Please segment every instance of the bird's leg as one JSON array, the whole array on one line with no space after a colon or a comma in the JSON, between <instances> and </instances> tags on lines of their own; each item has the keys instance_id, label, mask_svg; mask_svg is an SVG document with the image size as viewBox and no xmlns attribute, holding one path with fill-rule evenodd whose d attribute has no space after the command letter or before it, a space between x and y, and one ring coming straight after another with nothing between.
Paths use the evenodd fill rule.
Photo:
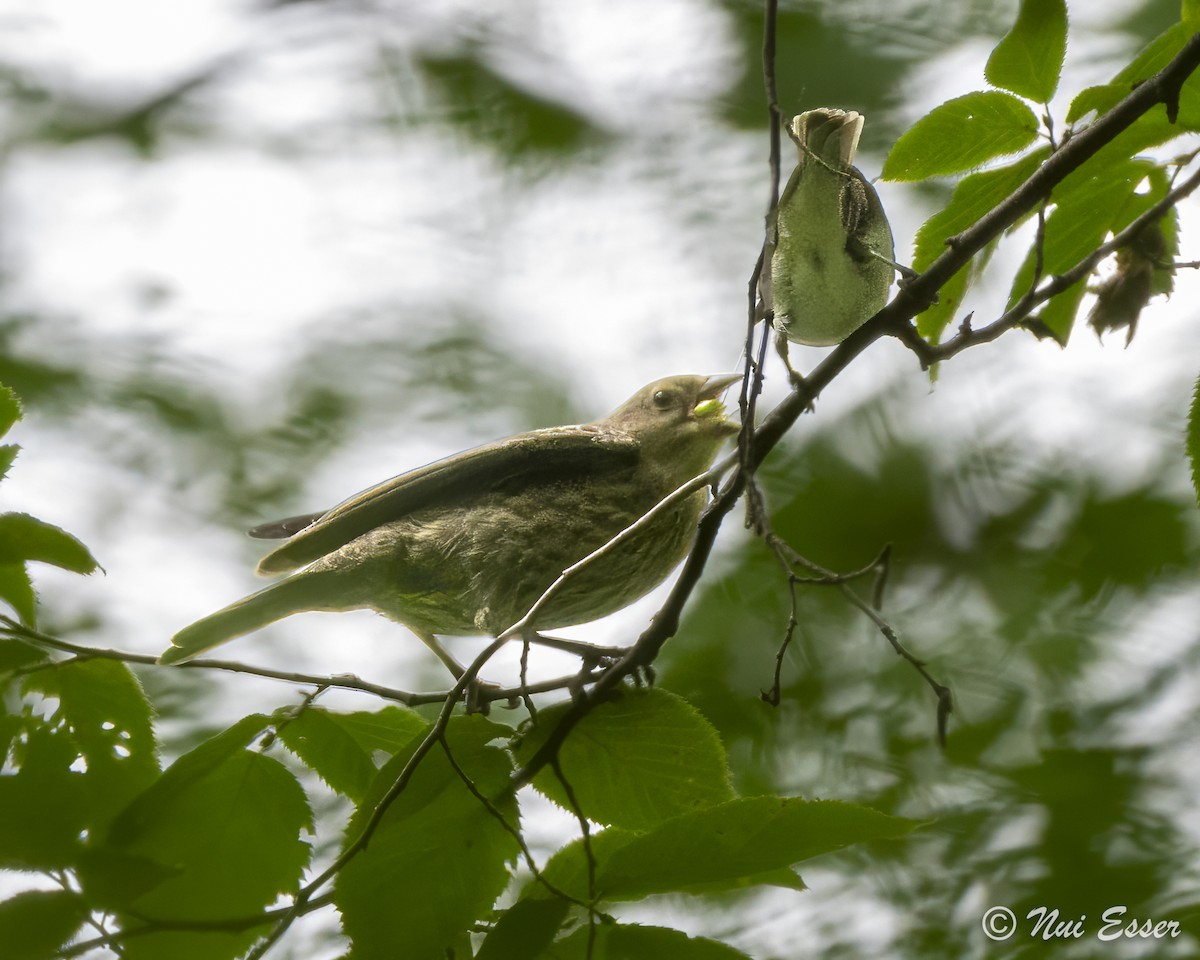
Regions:
<instances>
[{"instance_id":1,"label":"bird's leg","mask_svg":"<svg viewBox=\"0 0 1200 960\"><path fill-rule=\"evenodd\" d=\"M775 337L775 345L776 351L784 363L791 384L794 389L800 389L804 384L804 378L790 364L788 341L785 333L777 330Z\"/></svg>"},{"instance_id":2,"label":"bird's leg","mask_svg":"<svg viewBox=\"0 0 1200 960\"><path fill-rule=\"evenodd\" d=\"M499 689L498 685L484 682L475 677L468 685L465 691L464 703L468 713L489 713L491 698L483 695L484 691ZM412 630L438 658L458 681L465 674L465 668L442 646L434 635L424 631Z\"/></svg>"},{"instance_id":3,"label":"bird's leg","mask_svg":"<svg viewBox=\"0 0 1200 960\"><path fill-rule=\"evenodd\" d=\"M421 630L412 630L418 637L438 658L447 668L457 681L465 672L465 668L440 644L435 635Z\"/></svg>"}]
</instances>

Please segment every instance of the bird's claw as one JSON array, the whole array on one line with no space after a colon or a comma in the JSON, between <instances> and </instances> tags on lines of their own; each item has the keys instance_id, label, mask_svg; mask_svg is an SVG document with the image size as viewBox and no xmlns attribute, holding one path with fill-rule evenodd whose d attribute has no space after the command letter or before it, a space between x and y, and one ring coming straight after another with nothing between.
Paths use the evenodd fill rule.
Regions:
<instances>
[{"instance_id":1,"label":"bird's claw","mask_svg":"<svg viewBox=\"0 0 1200 960\"><path fill-rule=\"evenodd\" d=\"M500 698L494 695L502 688L497 684L474 679L468 683L464 692L464 705L467 714L480 714L486 716L489 712L493 701Z\"/></svg>"}]
</instances>

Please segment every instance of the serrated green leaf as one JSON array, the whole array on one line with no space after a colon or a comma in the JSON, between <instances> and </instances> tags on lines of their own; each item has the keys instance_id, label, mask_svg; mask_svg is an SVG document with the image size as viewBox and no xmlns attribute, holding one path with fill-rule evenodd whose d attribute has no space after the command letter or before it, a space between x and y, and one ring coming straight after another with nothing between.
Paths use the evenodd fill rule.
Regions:
<instances>
[{"instance_id":1,"label":"serrated green leaf","mask_svg":"<svg viewBox=\"0 0 1200 960\"><path fill-rule=\"evenodd\" d=\"M1074 97L1068 109L1066 120L1070 124L1076 123L1094 110L1097 115L1103 115L1131 92L1126 83L1111 82L1107 84L1092 86L1084 89Z\"/></svg>"},{"instance_id":2,"label":"serrated green leaf","mask_svg":"<svg viewBox=\"0 0 1200 960\"><path fill-rule=\"evenodd\" d=\"M570 902L560 898L521 900L506 910L484 940L474 960L528 960L542 956L565 919L571 906Z\"/></svg>"},{"instance_id":3,"label":"serrated green leaf","mask_svg":"<svg viewBox=\"0 0 1200 960\"><path fill-rule=\"evenodd\" d=\"M278 730L280 739L299 759L316 772L332 788L356 801L360 800L376 773L376 768L365 751L342 723L339 716L321 708L309 706L297 716L280 724Z\"/></svg>"},{"instance_id":4,"label":"serrated green leaf","mask_svg":"<svg viewBox=\"0 0 1200 960\"><path fill-rule=\"evenodd\" d=\"M666 821L648 833L638 834L612 827L591 839L597 896L610 900L635 899L656 893L709 891L742 887L752 883L776 883L782 870L798 862L859 842L903 836L920 824L915 821L892 817L858 805L832 801L807 801L799 798L746 797ZM584 900L587 896L587 866L582 843L577 841L557 853L546 866L544 876L557 887ZM525 891L530 896L545 896L534 886Z\"/></svg>"},{"instance_id":5,"label":"serrated green leaf","mask_svg":"<svg viewBox=\"0 0 1200 960\"><path fill-rule=\"evenodd\" d=\"M1067 113L1067 123L1076 123L1093 111L1102 116L1143 82L1164 68L1179 52L1196 31L1195 24L1181 22L1172 26L1149 42L1109 83L1086 88L1075 97ZM1200 125L1200 79L1194 74L1184 82L1180 92L1179 122L1177 126L1167 124L1165 110L1155 108L1135 122L1134 127L1152 129L1156 132L1150 139L1160 143Z\"/></svg>"},{"instance_id":6,"label":"serrated green leaf","mask_svg":"<svg viewBox=\"0 0 1200 960\"><path fill-rule=\"evenodd\" d=\"M267 726L268 717L252 715L176 760L155 783L133 800L115 820L104 847L116 853L153 860L177 872L123 906L139 918L172 921L209 921L249 915L264 908L282 894L296 889L311 851L299 834L312 829L312 816L304 793L292 774L279 762L245 746ZM127 944L133 957L194 955L184 934L168 933L141 936ZM248 941L245 934L209 943L210 956Z\"/></svg>"},{"instance_id":7,"label":"serrated green leaf","mask_svg":"<svg viewBox=\"0 0 1200 960\"><path fill-rule=\"evenodd\" d=\"M585 815L593 821L638 830L647 829L672 816L721 803L733 798L724 751L714 727L688 702L659 688L631 691L597 707L577 724L558 752L559 765ZM524 738L516 751L519 761L526 762L537 750L571 705L566 703L540 711L536 725ZM572 808L564 786L553 771L545 768L533 780L537 789L567 810Z\"/></svg>"},{"instance_id":8,"label":"serrated green leaf","mask_svg":"<svg viewBox=\"0 0 1200 960\"><path fill-rule=\"evenodd\" d=\"M665 957L674 960L751 960L747 955L721 942L701 937L691 937L682 931L670 928L624 924L605 924L596 928L594 939L587 928L582 928L553 946L534 960L660 960Z\"/></svg>"},{"instance_id":9,"label":"serrated green leaf","mask_svg":"<svg viewBox=\"0 0 1200 960\"><path fill-rule=\"evenodd\" d=\"M1132 60L1117 73L1112 82L1124 85L1128 91L1163 69L1181 50L1196 32L1195 25L1182 21L1169 27L1144 46Z\"/></svg>"},{"instance_id":10,"label":"serrated green leaf","mask_svg":"<svg viewBox=\"0 0 1200 960\"><path fill-rule=\"evenodd\" d=\"M1067 10L1065 0L1021 0L1017 19L1012 29L993 50L985 66L985 78L993 85L1040 103L1048 103L1057 88L1065 56L1067 33Z\"/></svg>"},{"instance_id":11,"label":"serrated green leaf","mask_svg":"<svg viewBox=\"0 0 1200 960\"><path fill-rule=\"evenodd\" d=\"M0 564L22 563L28 561L45 562L76 573L87 574L94 572L98 567L96 560L79 540L60 528L23 513L7 513L0 516Z\"/></svg>"},{"instance_id":12,"label":"serrated green leaf","mask_svg":"<svg viewBox=\"0 0 1200 960\"><path fill-rule=\"evenodd\" d=\"M1175 261L1179 255L1179 213L1177 208L1173 208L1167 212L1158 224L1163 234L1164 254L1164 260L1169 263ZM1175 269L1157 269L1155 273L1155 280L1152 290L1153 294L1169 296L1174 291Z\"/></svg>"},{"instance_id":13,"label":"serrated green leaf","mask_svg":"<svg viewBox=\"0 0 1200 960\"><path fill-rule=\"evenodd\" d=\"M1195 386L1188 418L1186 442L1186 449L1191 468L1193 487L1197 494L1198 504L1200 504L1200 379L1198 379Z\"/></svg>"},{"instance_id":14,"label":"serrated green leaf","mask_svg":"<svg viewBox=\"0 0 1200 960\"><path fill-rule=\"evenodd\" d=\"M426 728L427 722L416 712L397 705L390 705L376 711L359 711L338 715L340 724L347 730L361 748L369 755L378 751L393 754L403 748L421 731Z\"/></svg>"},{"instance_id":15,"label":"serrated green leaf","mask_svg":"<svg viewBox=\"0 0 1200 960\"><path fill-rule=\"evenodd\" d=\"M29 627L36 627L36 597L28 571L23 563L2 563L0 567L0 600L12 607L21 623Z\"/></svg>"},{"instance_id":16,"label":"serrated green leaf","mask_svg":"<svg viewBox=\"0 0 1200 960\"><path fill-rule=\"evenodd\" d=\"M13 748L16 773L0 777L0 868L39 870L65 869L76 863L80 837L89 820L88 795L82 774L71 769L78 756L77 748L68 731L38 721L27 714L23 719L22 739Z\"/></svg>"},{"instance_id":17,"label":"serrated green leaf","mask_svg":"<svg viewBox=\"0 0 1200 960\"><path fill-rule=\"evenodd\" d=\"M6 960L48 960L74 936L90 914L89 906L80 895L71 891L60 890L56 891L31 891L19 894L0 903L0 939Z\"/></svg>"},{"instance_id":18,"label":"serrated green leaf","mask_svg":"<svg viewBox=\"0 0 1200 960\"><path fill-rule=\"evenodd\" d=\"M1033 142L1038 134L1038 120L1027 104L1010 94L999 91L972 92L948 101L935 108L900 137L885 160L882 175L885 180L909 181L963 172L979 166L990 160L1018 152Z\"/></svg>"},{"instance_id":19,"label":"serrated green leaf","mask_svg":"<svg viewBox=\"0 0 1200 960\"><path fill-rule=\"evenodd\" d=\"M61 723L69 731L85 769L81 776L88 798L88 828L94 833L106 827L109 819L159 776L155 740L151 722L151 709L141 687L128 666L115 660L72 660L29 675L24 684L25 691L38 693L58 703L46 721L51 724Z\"/></svg>"},{"instance_id":20,"label":"serrated green leaf","mask_svg":"<svg viewBox=\"0 0 1200 960\"><path fill-rule=\"evenodd\" d=\"M469 790L439 744L422 757L404 791L389 805L367 847L352 858L338 875L334 896L357 960L395 957L397 945L403 943L406 960L443 960L447 949L464 940L471 925L486 914L509 881L508 863L519 851L513 836L492 813L497 810L512 827L518 822L515 798L507 786L512 763L506 751L486 744L509 729L473 715L453 719L444 735L451 755L479 793L490 800L492 811ZM420 742L420 736L382 767L347 829L347 838L356 838L405 767Z\"/></svg>"},{"instance_id":21,"label":"serrated green leaf","mask_svg":"<svg viewBox=\"0 0 1200 960\"><path fill-rule=\"evenodd\" d=\"M1043 147L1009 165L969 175L959 182L947 206L929 218L918 230L914 248L914 269L925 270L946 248L946 240L971 226L1011 194L1033 174L1050 155L1049 147Z\"/></svg>"},{"instance_id":22,"label":"serrated green leaf","mask_svg":"<svg viewBox=\"0 0 1200 960\"><path fill-rule=\"evenodd\" d=\"M0 437L4 436L8 431L22 416L21 404L16 394L6 386L0 383Z\"/></svg>"},{"instance_id":23,"label":"serrated green leaf","mask_svg":"<svg viewBox=\"0 0 1200 960\"><path fill-rule=\"evenodd\" d=\"M1034 173L1049 155L1049 147L1034 151L1010 165L969 175L958 184L950 201L945 208L928 219L918 231L915 244L913 268L919 272L925 269L945 251L947 240L967 229L1011 194ZM922 336L937 343L945 328L956 316L972 276L970 265L957 272L951 280L940 289L938 302L917 317L918 329Z\"/></svg>"},{"instance_id":24,"label":"serrated green leaf","mask_svg":"<svg viewBox=\"0 0 1200 960\"><path fill-rule=\"evenodd\" d=\"M5 479L20 450L19 445L13 444L0 445L0 480Z\"/></svg>"}]
</instances>

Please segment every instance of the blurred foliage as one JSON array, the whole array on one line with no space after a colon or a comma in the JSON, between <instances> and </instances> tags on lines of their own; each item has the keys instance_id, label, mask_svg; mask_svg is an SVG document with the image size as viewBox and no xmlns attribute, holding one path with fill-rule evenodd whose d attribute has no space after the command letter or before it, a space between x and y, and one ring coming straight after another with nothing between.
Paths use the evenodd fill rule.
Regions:
<instances>
[{"instance_id":1,"label":"blurred foliage","mask_svg":"<svg viewBox=\"0 0 1200 960\"><path fill-rule=\"evenodd\" d=\"M1200 660L1200 627L1183 612L1152 628L1168 599L1192 595L1200 563L1200 515L1161 480L1181 472L1176 455L1137 485L1118 492L1052 462L1028 462L1017 449L989 445L957 450L953 465L931 441L908 438L890 424L887 400L818 429L772 460L763 475L775 530L806 557L839 571L861 568L890 542L892 559L883 612L911 650L955 690L956 709L945 754L933 744L934 705L926 687L865 618L827 585L798 588L796 640L786 654L781 707L761 703L790 614L786 575L763 543L750 541L704 589L662 661L661 684L695 703L719 729L732 759L736 786L745 793L800 789L810 796L850 796L883 811L917 817L937 811L937 823L911 837L895 870L876 878L874 895L906 916L892 955L950 958L976 954L981 912L992 903L1008 905L1021 918L1039 904L1058 908L1066 920L1123 903L1132 917L1179 918L1193 939L1200 934L1200 916L1183 908L1200 894L1200 850L1183 822L1194 784L1175 763L1194 752L1200 723L1194 692ZM988 955L1073 956L1068 945L1018 939ZM875 869L874 852L837 860L850 899L863 871ZM835 924L824 956L870 956ZM1155 942L1156 957L1191 956L1196 939ZM1105 944L1115 956L1139 956L1133 943ZM866 907L855 899L844 923Z\"/></svg>"},{"instance_id":2,"label":"blurred foliage","mask_svg":"<svg viewBox=\"0 0 1200 960\"><path fill-rule=\"evenodd\" d=\"M490 67L480 51L468 51L456 56L420 57L416 64L436 94L439 105L429 119L453 124L485 145L499 150L511 160L524 159L539 152L577 150L589 140L599 139L599 132L584 114L567 103L555 101L544 94L521 86Z\"/></svg>"},{"instance_id":3,"label":"blurred foliage","mask_svg":"<svg viewBox=\"0 0 1200 960\"><path fill-rule=\"evenodd\" d=\"M498 339L481 319L449 313L442 322L396 337L394 310L372 309L315 324L278 382L249 384L250 397L222 384L218 369L180 361L159 338L97 336L74 320L23 315L0 317L0 382L10 383L32 409L51 417L79 417L82 411L100 412L91 441L106 449L111 461L190 490L199 475L209 484L208 511L244 525L277 511L295 508L306 489L306 474L364 431L389 428L398 410L412 430L435 431L447 423L469 423L480 441L509 432L517 425L548 426L588 417L569 401L567 383L544 362ZM52 357L43 357L38 342L52 328L57 346ZM397 473L416 465L386 458L387 467Z\"/></svg>"},{"instance_id":4,"label":"blurred foliage","mask_svg":"<svg viewBox=\"0 0 1200 960\"><path fill-rule=\"evenodd\" d=\"M959 446L903 435L888 422L886 398L839 423L810 417L817 430L771 458L762 476L776 531L812 560L843 571L867 563L889 542L894 551L884 610L913 651L954 688L958 704L945 753L934 745L933 699L872 626L829 587L799 587L797 638L785 656L781 706L762 703L790 612L786 578L763 544L752 541L716 562L659 666L661 686L687 697L720 732L737 792L851 799L889 815L937 819L903 843L870 843L823 865L820 917L804 912L804 955L851 958L880 955L878 936L864 932L870 910L884 911L894 932L887 953L921 958L1097 955L1095 941L983 943L978 920L986 905L1057 906L1065 919L1126 903L1131 916L1181 919L1188 936L1149 945L1162 957L1196 955L1200 890L1194 823L1200 632L1193 611L1200 526L1193 503L1177 495L1178 450L1163 451L1161 471L1123 489L1061 462L1030 462L1020 446ZM356 439L397 429L440 431L466 424L478 440L520 428L579 420L567 370L505 337L484 303L473 315L443 305L354 304L297 330L270 382L234 386L217 365L179 359L168 336L112 336L80 318L0 308L0 372L42 424L54 424L156 487L184 491L188 508L232 527L305 505L309 474ZM0 665L53 721L33 737L35 714L0 713L0 739L23 761L25 781L10 791L24 813L3 826L8 850L39 839L68 850L85 829L99 836L111 827L114 799L93 803L112 782L125 741L133 741L132 778L155 776L150 715L133 674L95 661L21 684L46 658L27 644L0 645ZM783 2L778 29L780 102L785 110L833 102L868 114L867 149L892 143L912 118L902 98L925 63L964 44L990 45L1010 27L1017 5L986 2L826 3ZM407 114L367 118L401 136L418 122L434 125L522 170L547 171L615 146L574 89L536 85L501 67L483 27L467 42L424 42L386 55L427 97ZM223 60L123 99L0 62L0 108L6 121L0 160L117 143L149 165L225 136L213 96L233 64ZM761 82L762 5L752 0L722 0L741 72L712 106L730 136L767 129ZM964 178L952 204L919 235L918 266L1026 174L1031 154L1011 166ZM188 728L179 738L195 746L221 685L209 675L140 673L162 724ZM182 772L220 796L251 771L302 825L308 813L279 769L242 749L249 733ZM313 715L292 729L290 749L333 782L363 790L375 744L361 733L353 753ZM10 900L0 914L0 930L60 940L83 916L78 896L68 891ZM1178 20L1175 0L1149 0L1106 29L1131 54ZM117 895L137 893L153 864L130 856L92 865ZM94 728L78 757L72 710L98 690L119 724ZM1104 957L1148 956L1139 943L1104 944ZM966 276L941 298L947 318L959 312ZM1126 158L1162 134L1156 126L1121 144ZM94 765L87 790L70 769L80 756ZM1109 103L1114 90L1095 87L1078 106ZM701 921L724 922L709 906L682 901ZM379 69L366 82L395 84L397 70ZM153 844L127 824L124 845ZM398 316L421 314L398 338ZM21 837L25 820L41 822L35 836ZM949 199L949 184L923 187ZM766 938L743 927L745 943Z\"/></svg>"}]
</instances>

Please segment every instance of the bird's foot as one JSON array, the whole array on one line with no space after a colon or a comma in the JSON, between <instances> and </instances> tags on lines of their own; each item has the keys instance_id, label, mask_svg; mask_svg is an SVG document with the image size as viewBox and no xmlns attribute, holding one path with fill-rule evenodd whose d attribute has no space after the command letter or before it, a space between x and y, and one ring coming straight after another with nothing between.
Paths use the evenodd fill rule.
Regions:
<instances>
[{"instance_id":1,"label":"bird's foot","mask_svg":"<svg viewBox=\"0 0 1200 960\"><path fill-rule=\"evenodd\" d=\"M518 703L512 699L498 696L498 692L502 689L498 684L482 681L476 678L468 683L464 692L463 700L466 713L486 715L490 712L492 703L500 699L506 699L510 707L515 707Z\"/></svg>"}]
</instances>

